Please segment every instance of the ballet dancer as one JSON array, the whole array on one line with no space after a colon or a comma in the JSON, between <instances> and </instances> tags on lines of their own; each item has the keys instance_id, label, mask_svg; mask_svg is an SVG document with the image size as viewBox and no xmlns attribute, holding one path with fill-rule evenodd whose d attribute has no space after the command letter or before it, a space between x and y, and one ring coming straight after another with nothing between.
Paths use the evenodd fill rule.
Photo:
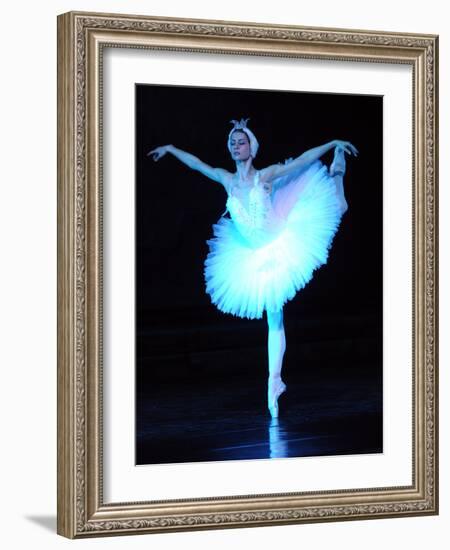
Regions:
<instances>
[{"instance_id":1,"label":"ballet dancer","mask_svg":"<svg viewBox=\"0 0 450 550\"><path fill-rule=\"evenodd\" d=\"M358 156L357 148L348 141L334 140L308 150L298 157L257 170L253 164L259 147L256 137L247 124L249 119L231 120L233 126L228 135L227 146L235 165L235 172L210 166L195 156L172 145L156 147L147 154L157 161L169 153L186 165L223 186L227 194L226 209L217 223L213 225L213 238L207 241L209 248L204 270L206 289L216 307L222 312L249 319L262 318L265 310L268 324L268 371L267 404L272 419L279 415L278 398L287 389L281 375L286 343L282 306L311 280L314 270L326 263L333 238L348 207L344 192L343 180L346 169L345 154ZM319 159L334 148L334 158L329 169Z\"/></svg>"}]
</instances>

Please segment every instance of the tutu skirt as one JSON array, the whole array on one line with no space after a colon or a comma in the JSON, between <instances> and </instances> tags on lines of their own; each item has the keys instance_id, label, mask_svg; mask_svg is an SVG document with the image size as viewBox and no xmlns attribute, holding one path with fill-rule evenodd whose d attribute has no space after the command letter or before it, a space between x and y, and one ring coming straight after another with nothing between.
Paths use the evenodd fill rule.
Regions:
<instances>
[{"instance_id":1,"label":"tutu skirt","mask_svg":"<svg viewBox=\"0 0 450 550\"><path fill-rule=\"evenodd\" d=\"M318 160L299 172L291 174L273 182L272 209L271 215L277 218L277 233L268 233L266 241L262 243L260 233L257 244L241 233L232 218L222 217L213 226L213 238L207 241L209 248L204 270L206 290L214 304L223 312L250 319L262 318L264 310L277 311L312 279L314 270L326 263L330 246L340 223L342 212L334 181L329 175L327 167Z\"/></svg>"}]
</instances>

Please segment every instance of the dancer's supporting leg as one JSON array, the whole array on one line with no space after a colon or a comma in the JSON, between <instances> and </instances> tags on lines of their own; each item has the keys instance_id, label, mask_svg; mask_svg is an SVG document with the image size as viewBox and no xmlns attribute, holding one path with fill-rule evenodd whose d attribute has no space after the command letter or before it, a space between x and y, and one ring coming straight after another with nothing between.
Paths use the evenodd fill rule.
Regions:
<instances>
[{"instance_id":1,"label":"dancer's supporting leg","mask_svg":"<svg viewBox=\"0 0 450 550\"><path fill-rule=\"evenodd\" d=\"M345 213L348 208L348 205L344 193L343 178L346 169L345 154L344 150L340 147L336 147L334 153L334 158L329 171L335 182L337 194L339 198L341 205L342 210L342 214Z\"/></svg>"},{"instance_id":2,"label":"dancer's supporting leg","mask_svg":"<svg viewBox=\"0 0 450 550\"><path fill-rule=\"evenodd\" d=\"M285 334L283 320L283 310L267 312L268 330L268 356L269 368L268 391L268 406L271 416L274 418L278 417L278 397L287 389L281 378L281 374L283 358L286 346Z\"/></svg>"}]
</instances>

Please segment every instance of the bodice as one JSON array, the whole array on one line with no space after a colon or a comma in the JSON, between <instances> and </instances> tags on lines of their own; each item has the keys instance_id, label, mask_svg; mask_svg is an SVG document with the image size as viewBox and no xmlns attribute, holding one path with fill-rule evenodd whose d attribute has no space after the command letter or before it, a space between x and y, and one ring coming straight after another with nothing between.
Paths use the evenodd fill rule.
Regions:
<instances>
[{"instance_id":1,"label":"bodice","mask_svg":"<svg viewBox=\"0 0 450 550\"><path fill-rule=\"evenodd\" d=\"M260 183L259 173L257 170L248 197L248 204L246 208L241 199L235 193L235 186L231 188L226 205L231 217L241 234L253 243L259 243L263 241L271 240L280 225L279 221L273 209L270 191L268 193Z\"/></svg>"}]
</instances>

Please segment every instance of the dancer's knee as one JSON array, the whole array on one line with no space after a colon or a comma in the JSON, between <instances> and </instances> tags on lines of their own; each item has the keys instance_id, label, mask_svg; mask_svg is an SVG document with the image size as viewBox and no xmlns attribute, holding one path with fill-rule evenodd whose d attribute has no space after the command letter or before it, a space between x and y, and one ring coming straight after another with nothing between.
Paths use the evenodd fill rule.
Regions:
<instances>
[{"instance_id":1,"label":"dancer's knee","mask_svg":"<svg viewBox=\"0 0 450 550\"><path fill-rule=\"evenodd\" d=\"M277 311L267 311L267 317L268 325L270 330L280 330L284 328L283 321L283 310L279 310Z\"/></svg>"}]
</instances>

